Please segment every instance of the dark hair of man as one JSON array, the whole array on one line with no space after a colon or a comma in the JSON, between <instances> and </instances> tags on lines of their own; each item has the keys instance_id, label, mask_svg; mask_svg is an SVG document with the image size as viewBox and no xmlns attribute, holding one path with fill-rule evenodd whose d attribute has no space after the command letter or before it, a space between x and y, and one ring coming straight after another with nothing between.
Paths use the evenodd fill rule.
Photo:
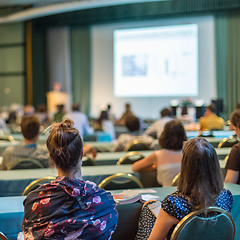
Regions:
<instances>
[{"instance_id":1,"label":"dark hair of man","mask_svg":"<svg viewBox=\"0 0 240 240\"><path fill-rule=\"evenodd\" d=\"M128 116L126 119L126 126L130 132L139 131L140 125L139 119L137 117L133 116Z\"/></svg>"},{"instance_id":2,"label":"dark hair of man","mask_svg":"<svg viewBox=\"0 0 240 240\"><path fill-rule=\"evenodd\" d=\"M186 104L184 105L183 105L181 113L181 115L187 115L188 113L188 108Z\"/></svg>"},{"instance_id":3,"label":"dark hair of man","mask_svg":"<svg viewBox=\"0 0 240 240\"><path fill-rule=\"evenodd\" d=\"M187 139L184 128L180 121L176 120L172 120L166 124L162 133L159 138L159 144L161 147L162 148L171 150L175 150L177 151L181 150L183 146L183 142L187 140Z\"/></svg>"},{"instance_id":4,"label":"dark hair of man","mask_svg":"<svg viewBox=\"0 0 240 240\"><path fill-rule=\"evenodd\" d=\"M64 171L67 171L78 167L79 160L81 159L83 148L83 143L81 138L77 129L73 127L73 121L66 118L60 123L53 125L46 143L50 156L51 160L53 161L57 168L59 168Z\"/></svg>"},{"instance_id":5,"label":"dark hair of man","mask_svg":"<svg viewBox=\"0 0 240 240\"><path fill-rule=\"evenodd\" d=\"M34 115L27 115L23 117L20 124L21 130L21 132L25 139L30 140L32 140L38 135L40 126L40 122L38 117Z\"/></svg>"},{"instance_id":6,"label":"dark hair of man","mask_svg":"<svg viewBox=\"0 0 240 240\"><path fill-rule=\"evenodd\" d=\"M161 117L166 117L167 116L171 117L172 115L172 110L169 108L165 108L163 109L162 109L160 113L161 115Z\"/></svg>"},{"instance_id":7,"label":"dark hair of man","mask_svg":"<svg viewBox=\"0 0 240 240\"><path fill-rule=\"evenodd\" d=\"M240 128L240 110L238 110L240 109L236 110L231 114L230 118L230 122L236 127Z\"/></svg>"},{"instance_id":8,"label":"dark hair of man","mask_svg":"<svg viewBox=\"0 0 240 240\"><path fill-rule=\"evenodd\" d=\"M220 193L223 188L223 180L220 169L219 161L215 150L213 146L203 138L196 138L190 140L184 144L183 149L183 154L181 166L181 172L178 185L178 191L182 193L184 196L188 197L193 209L200 209L214 205L217 197Z\"/></svg>"},{"instance_id":9,"label":"dark hair of man","mask_svg":"<svg viewBox=\"0 0 240 240\"><path fill-rule=\"evenodd\" d=\"M216 107L214 103L210 104L207 108L209 110L213 113L216 113Z\"/></svg>"},{"instance_id":10,"label":"dark hair of man","mask_svg":"<svg viewBox=\"0 0 240 240\"><path fill-rule=\"evenodd\" d=\"M72 110L75 111L81 111L81 107L79 103L74 103L72 106Z\"/></svg>"}]
</instances>

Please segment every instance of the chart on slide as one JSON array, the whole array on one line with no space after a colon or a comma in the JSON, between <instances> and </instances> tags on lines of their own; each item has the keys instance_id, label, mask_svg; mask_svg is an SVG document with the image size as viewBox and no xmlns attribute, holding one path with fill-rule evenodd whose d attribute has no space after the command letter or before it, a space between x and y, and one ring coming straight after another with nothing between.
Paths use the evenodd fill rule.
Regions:
<instances>
[{"instance_id":1,"label":"chart on slide","mask_svg":"<svg viewBox=\"0 0 240 240\"><path fill-rule=\"evenodd\" d=\"M197 96L198 92L198 28L197 24L185 24L187 25L166 26L156 27L124 29L114 30L114 37L114 95L118 97L133 96Z\"/></svg>"}]
</instances>

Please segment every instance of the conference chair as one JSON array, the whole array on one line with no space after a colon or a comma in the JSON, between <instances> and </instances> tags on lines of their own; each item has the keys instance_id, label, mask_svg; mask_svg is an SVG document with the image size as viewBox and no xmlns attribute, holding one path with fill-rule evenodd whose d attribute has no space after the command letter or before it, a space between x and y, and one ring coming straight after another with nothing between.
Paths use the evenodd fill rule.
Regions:
<instances>
[{"instance_id":1,"label":"conference chair","mask_svg":"<svg viewBox=\"0 0 240 240\"><path fill-rule=\"evenodd\" d=\"M82 166L96 166L96 164L95 160L88 156L87 157L83 157L82 162Z\"/></svg>"},{"instance_id":2,"label":"conference chair","mask_svg":"<svg viewBox=\"0 0 240 240\"><path fill-rule=\"evenodd\" d=\"M139 188L143 188L143 186L139 179L132 174L121 173L117 173L106 178L99 184L99 187L106 190L111 190L126 189Z\"/></svg>"},{"instance_id":3,"label":"conference chair","mask_svg":"<svg viewBox=\"0 0 240 240\"><path fill-rule=\"evenodd\" d=\"M233 135L227 138L225 138L218 144L218 148L221 148L232 147L239 142L239 141L236 135Z\"/></svg>"},{"instance_id":4,"label":"conference chair","mask_svg":"<svg viewBox=\"0 0 240 240\"><path fill-rule=\"evenodd\" d=\"M177 186L178 184L179 179L180 175L180 173L178 173L174 178L171 184L171 186Z\"/></svg>"},{"instance_id":5,"label":"conference chair","mask_svg":"<svg viewBox=\"0 0 240 240\"><path fill-rule=\"evenodd\" d=\"M1 232L0 233L0 239L3 240L8 240L6 236Z\"/></svg>"},{"instance_id":6,"label":"conference chair","mask_svg":"<svg viewBox=\"0 0 240 240\"><path fill-rule=\"evenodd\" d=\"M137 140L133 140L133 141L126 145L126 148L125 146L124 151L137 151L146 150L150 150L150 149L149 145L141 141Z\"/></svg>"},{"instance_id":7,"label":"conference chair","mask_svg":"<svg viewBox=\"0 0 240 240\"><path fill-rule=\"evenodd\" d=\"M144 158L144 155L143 154L139 152L133 151L134 152L130 152L125 155L119 159L117 163L116 164L116 165L129 164L133 164L135 162L140 160Z\"/></svg>"},{"instance_id":8,"label":"conference chair","mask_svg":"<svg viewBox=\"0 0 240 240\"><path fill-rule=\"evenodd\" d=\"M38 179L37 179L31 182L24 190L22 194L22 196L24 196L28 195L28 193L36 189L40 186L45 183L51 182L51 181L56 179L56 177L49 176L47 177L42 178Z\"/></svg>"},{"instance_id":9,"label":"conference chair","mask_svg":"<svg viewBox=\"0 0 240 240\"><path fill-rule=\"evenodd\" d=\"M210 131L200 131L200 135L199 133L198 137L204 137L202 138L211 137L215 137L213 134L212 130L208 130Z\"/></svg>"},{"instance_id":10,"label":"conference chair","mask_svg":"<svg viewBox=\"0 0 240 240\"><path fill-rule=\"evenodd\" d=\"M11 170L26 169L33 169L44 168L43 164L38 161L39 160L28 158L25 158L21 159L21 161L17 163L9 169L7 170Z\"/></svg>"},{"instance_id":11,"label":"conference chair","mask_svg":"<svg viewBox=\"0 0 240 240\"><path fill-rule=\"evenodd\" d=\"M233 240L235 233L235 225L233 220L230 214L224 210L220 208L216 207L209 207L207 208L193 212L184 217L177 225L172 233L171 240L203 240L201 239L208 240L216 239L219 240Z\"/></svg>"}]
</instances>

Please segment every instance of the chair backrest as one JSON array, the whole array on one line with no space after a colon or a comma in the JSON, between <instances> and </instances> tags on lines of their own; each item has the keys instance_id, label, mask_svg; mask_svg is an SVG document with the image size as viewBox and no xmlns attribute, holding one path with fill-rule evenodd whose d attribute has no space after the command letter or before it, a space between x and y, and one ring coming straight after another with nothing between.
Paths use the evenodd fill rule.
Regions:
<instances>
[{"instance_id":1,"label":"chair backrest","mask_svg":"<svg viewBox=\"0 0 240 240\"><path fill-rule=\"evenodd\" d=\"M37 179L31 182L24 190L22 194L22 196L24 196L28 195L28 193L36 189L41 185L45 183L51 182L51 181L56 179L56 177L49 176L47 177L42 178L38 179Z\"/></svg>"},{"instance_id":2,"label":"chair backrest","mask_svg":"<svg viewBox=\"0 0 240 240\"><path fill-rule=\"evenodd\" d=\"M133 140L133 141L126 145L126 148L125 146L124 151L137 151L146 150L150 150L150 146L147 144L141 141L137 140Z\"/></svg>"},{"instance_id":3,"label":"chair backrest","mask_svg":"<svg viewBox=\"0 0 240 240\"><path fill-rule=\"evenodd\" d=\"M82 166L96 166L96 164L95 160L88 156L87 157L83 157L82 162Z\"/></svg>"},{"instance_id":4,"label":"chair backrest","mask_svg":"<svg viewBox=\"0 0 240 240\"><path fill-rule=\"evenodd\" d=\"M216 207L210 207L194 212L190 213L179 222L172 233L171 240L203 240L201 239L208 240L216 239L219 240L233 240L235 235L235 225L233 220L230 214L224 210L220 208Z\"/></svg>"},{"instance_id":5,"label":"chair backrest","mask_svg":"<svg viewBox=\"0 0 240 240\"><path fill-rule=\"evenodd\" d=\"M6 236L1 232L0 233L0 239L3 240L8 240Z\"/></svg>"},{"instance_id":6,"label":"chair backrest","mask_svg":"<svg viewBox=\"0 0 240 240\"><path fill-rule=\"evenodd\" d=\"M112 175L104 179L99 185L100 188L107 190L128 189L135 188L143 188L143 186L139 179L132 174L121 173L117 173L117 174Z\"/></svg>"},{"instance_id":7,"label":"chair backrest","mask_svg":"<svg viewBox=\"0 0 240 240\"><path fill-rule=\"evenodd\" d=\"M232 147L240 141L233 135L233 136L226 138L225 138L218 144L218 148Z\"/></svg>"},{"instance_id":8,"label":"chair backrest","mask_svg":"<svg viewBox=\"0 0 240 240\"><path fill-rule=\"evenodd\" d=\"M29 158L23 158L22 160L17 163L9 169L7 170L27 169L31 169L44 168L44 167L38 160Z\"/></svg>"},{"instance_id":9,"label":"chair backrest","mask_svg":"<svg viewBox=\"0 0 240 240\"><path fill-rule=\"evenodd\" d=\"M142 153L138 152L133 151L135 152L130 152L125 155L121 158L120 158L116 164L117 165L128 164L132 164L137 161L142 160L140 159L144 158L144 156Z\"/></svg>"},{"instance_id":10,"label":"chair backrest","mask_svg":"<svg viewBox=\"0 0 240 240\"><path fill-rule=\"evenodd\" d=\"M177 186L179 180L180 174L179 172L174 178L171 184L171 186Z\"/></svg>"},{"instance_id":11,"label":"chair backrest","mask_svg":"<svg viewBox=\"0 0 240 240\"><path fill-rule=\"evenodd\" d=\"M205 131L199 132L201 133L197 136L200 137L205 137L203 138L208 137L215 137L212 132L212 130L208 130L210 131Z\"/></svg>"}]
</instances>

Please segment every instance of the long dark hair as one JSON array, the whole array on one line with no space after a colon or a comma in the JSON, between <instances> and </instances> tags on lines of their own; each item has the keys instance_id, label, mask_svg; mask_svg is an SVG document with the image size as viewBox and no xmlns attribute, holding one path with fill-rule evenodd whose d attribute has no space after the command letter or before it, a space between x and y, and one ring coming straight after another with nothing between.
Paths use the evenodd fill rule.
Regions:
<instances>
[{"instance_id":1,"label":"long dark hair","mask_svg":"<svg viewBox=\"0 0 240 240\"><path fill-rule=\"evenodd\" d=\"M98 117L97 121L102 127L102 124L103 120L107 120L108 119L108 115L107 111L102 111L99 118Z\"/></svg>"},{"instance_id":2,"label":"long dark hair","mask_svg":"<svg viewBox=\"0 0 240 240\"><path fill-rule=\"evenodd\" d=\"M81 138L77 129L73 127L73 121L66 118L61 123L57 123L53 125L48 137L46 144L50 155L51 160L53 161L57 168L59 168L64 171L68 171L77 167L82 155L83 147L83 143Z\"/></svg>"},{"instance_id":3,"label":"long dark hair","mask_svg":"<svg viewBox=\"0 0 240 240\"><path fill-rule=\"evenodd\" d=\"M181 168L181 172L178 185L178 191L182 193L184 196L188 197L193 208L194 209L201 209L210 206L214 205L217 197L220 193L223 188L223 179L221 173L219 162L216 152L213 146L203 138L196 138L190 140L184 144L183 149L183 155Z\"/></svg>"}]
</instances>

